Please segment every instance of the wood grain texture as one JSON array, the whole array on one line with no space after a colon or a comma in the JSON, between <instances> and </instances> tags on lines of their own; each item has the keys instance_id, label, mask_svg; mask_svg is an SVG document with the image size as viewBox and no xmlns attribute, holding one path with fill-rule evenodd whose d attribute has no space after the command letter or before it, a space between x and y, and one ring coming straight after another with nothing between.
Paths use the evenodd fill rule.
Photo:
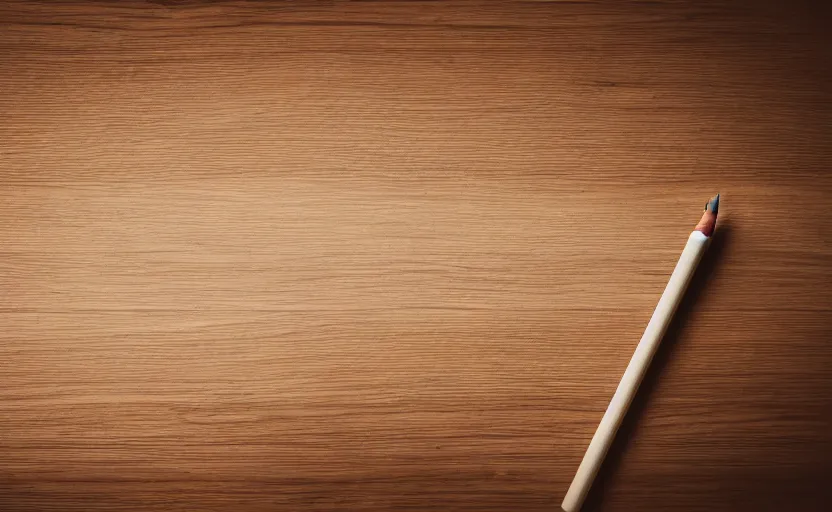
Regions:
<instances>
[{"instance_id":1,"label":"wood grain texture","mask_svg":"<svg viewBox=\"0 0 832 512\"><path fill-rule=\"evenodd\" d=\"M832 470L832 265L830 56L828 11L801 2L231 2L3 2L0 13L0 511L271 511L556 510L706 199L722 192L721 228L588 500L586 510L824 510L832 498L825 478Z\"/></svg>"}]
</instances>

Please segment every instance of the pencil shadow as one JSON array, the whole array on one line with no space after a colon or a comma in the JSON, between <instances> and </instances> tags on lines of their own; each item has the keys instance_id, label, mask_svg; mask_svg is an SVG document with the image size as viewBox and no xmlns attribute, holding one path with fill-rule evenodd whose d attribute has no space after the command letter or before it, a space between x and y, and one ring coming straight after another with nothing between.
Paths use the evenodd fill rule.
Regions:
<instances>
[{"instance_id":1,"label":"pencil shadow","mask_svg":"<svg viewBox=\"0 0 832 512\"><path fill-rule=\"evenodd\" d=\"M605 489L617 473L623 458L638 428L638 423L650 401L663 369L670 359L674 347L677 343L694 308L706 291L715 269L731 237L731 222L725 219L714 233L709 247L699 265L658 349L633 401L622 423L582 508L586 512L602 510L606 493Z\"/></svg>"}]
</instances>

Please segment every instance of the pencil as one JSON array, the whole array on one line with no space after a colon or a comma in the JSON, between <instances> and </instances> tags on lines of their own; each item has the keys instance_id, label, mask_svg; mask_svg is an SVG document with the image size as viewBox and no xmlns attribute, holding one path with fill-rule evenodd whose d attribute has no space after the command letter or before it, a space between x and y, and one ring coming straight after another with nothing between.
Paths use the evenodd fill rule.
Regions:
<instances>
[{"instance_id":1,"label":"pencil","mask_svg":"<svg viewBox=\"0 0 832 512\"><path fill-rule=\"evenodd\" d=\"M618 429L676 310L715 229L719 205L719 193L706 204L703 216L691 234L640 341L637 346L612 399L587 449L574 478L563 500L562 509L566 512L579 512Z\"/></svg>"}]
</instances>

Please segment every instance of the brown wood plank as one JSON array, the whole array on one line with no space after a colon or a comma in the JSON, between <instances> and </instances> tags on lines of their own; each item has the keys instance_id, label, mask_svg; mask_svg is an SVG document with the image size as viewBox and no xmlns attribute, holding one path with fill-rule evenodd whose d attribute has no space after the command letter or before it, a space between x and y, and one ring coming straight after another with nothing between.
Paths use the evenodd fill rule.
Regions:
<instances>
[{"instance_id":1,"label":"brown wood plank","mask_svg":"<svg viewBox=\"0 0 832 512\"><path fill-rule=\"evenodd\" d=\"M721 191L720 230L584 510L825 510L832 497L824 478L832 471L832 268L830 46L828 9L799 2L451 2L11 1L0 10L0 511L556 510L705 200Z\"/></svg>"}]
</instances>

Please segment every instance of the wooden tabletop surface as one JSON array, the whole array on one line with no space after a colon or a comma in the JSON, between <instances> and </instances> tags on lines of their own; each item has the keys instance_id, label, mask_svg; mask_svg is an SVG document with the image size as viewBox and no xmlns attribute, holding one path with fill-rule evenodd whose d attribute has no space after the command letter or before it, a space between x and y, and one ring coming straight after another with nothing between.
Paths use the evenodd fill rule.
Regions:
<instances>
[{"instance_id":1,"label":"wooden tabletop surface","mask_svg":"<svg viewBox=\"0 0 832 512\"><path fill-rule=\"evenodd\" d=\"M823 511L832 498L832 177L830 13L803 2L417 2L77 1L45 2L12 0L0 6L0 511L556 511L688 236L709 196L721 191L720 228L597 481L585 511Z\"/></svg>"}]
</instances>

